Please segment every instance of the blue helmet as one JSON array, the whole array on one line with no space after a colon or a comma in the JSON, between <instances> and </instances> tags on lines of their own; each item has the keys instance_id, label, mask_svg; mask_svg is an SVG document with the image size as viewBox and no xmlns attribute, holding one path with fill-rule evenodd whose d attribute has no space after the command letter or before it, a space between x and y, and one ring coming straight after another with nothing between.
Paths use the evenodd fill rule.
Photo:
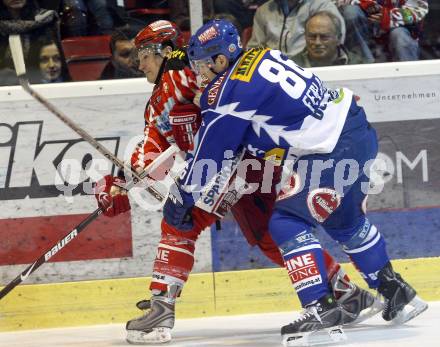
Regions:
<instances>
[{"instance_id":1,"label":"blue helmet","mask_svg":"<svg viewBox=\"0 0 440 347\"><path fill-rule=\"evenodd\" d=\"M209 58L219 54L225 55L229 60L234 61L243 51L239 35L235 26L227 20L219 19L213 19L208 22L198 29L196 33L191 38L189 42L188 53L190 60L199 60Z\"/></svg>"}]
</instances>

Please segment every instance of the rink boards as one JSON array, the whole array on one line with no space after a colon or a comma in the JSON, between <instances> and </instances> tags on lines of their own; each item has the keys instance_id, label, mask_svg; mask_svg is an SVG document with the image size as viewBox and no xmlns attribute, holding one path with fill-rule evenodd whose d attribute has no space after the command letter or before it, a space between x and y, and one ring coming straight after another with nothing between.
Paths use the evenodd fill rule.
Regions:
<instances>
[{"instance_id":1,"label":"rink boards","mask_svg":"<svg viewBox=\"0 0 440 347\"><path fill-rule=\"evenodd\" d=\"M370 218L387 238L391 258L400 260L397 265L427 300L440 300L438 279L440 274L438 230L440 223L440 174L438 169L440 116L438 107L440 96L438 75L411 76L413 64L400 64L400 72L409 71L407 76L376 79L355 79L339 82L331 77L331 69L322 71L321 76L333 86L344 85L354 90L379 134L381 152L386 164L382 171L385 184L383 193L369 198ZM0 284L6 285L30 263L96 208L95 199L84 193L92 175L109 173L114 167L62 123L16 87L0 88L0 236ZM0 330L8 330L116 322L124 321L137 313L133 303L147 295L147 282L159 237L161 212L145 211L134 203L133 211L115 220L100 219L28 279L28 285L22 285L0 302ZM177 310L180 317L288 310L298 305L285 274L262 257L256 249L250 249L234 223L227 218L221 231L204 232L198 242L194 272ZM141 79L128 81L88 82L67 85L37 86L38 90L82 127L118 156L125 159L143 131L143 110L152 87ZM348 261L326 236L320 234L324 244L343 262ZM63 171L62 163L72 164ZM353 76L347 69L346 76Z\"/></svg>"},{"instance_id":2,"label":"rink boards","mask_svg":"<svg viewBox=\"0 0 440 347\"><path fill-rule=\"evenodd\" d=\"M135 278L131 279L122 279L70 282L58 284L24 285L19 287L2 300L0 312L0 331L24 330L29 329L69 326L103 324L123 322L141 314L135 306L136 302L146 297L147 288L150 278ZM298 300L283 269L263 269L195 274L192 274L178 303L176 313L177 319L255 313L291 311L301 309ZM440 294L440 257L405 260L397 260L393 263L395 267L417 290L420 296L429 301L439 300ZM345 264L344 268L352 279L361 284L362 280L350 264Z\"/></svg>"}]
</instances>

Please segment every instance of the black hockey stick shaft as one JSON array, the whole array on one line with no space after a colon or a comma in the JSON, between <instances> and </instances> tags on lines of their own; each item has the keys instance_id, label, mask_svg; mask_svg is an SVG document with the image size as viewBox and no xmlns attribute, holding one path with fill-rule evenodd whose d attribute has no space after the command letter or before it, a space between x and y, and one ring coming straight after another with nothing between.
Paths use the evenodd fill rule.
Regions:
<instances>
[{"instance_id":1,"label":"black hockey stick shaft","mask_svg":"<svg viewBox=\"0 0 440 347\"><path fill-rule=\"evenodd\" d=\"M22 75L23 76L18 76L22 88L32 96L36 100L42 104L45 108L55 115L87 142L91 145L120 169L128 171L133 175L134 183L136 183L144 179L147 175L138 174L131 166L126 164L118 158L89 134L72 121L52 104L48 100L43 97L31 87L26 77ZM155 197L158 201L162 202L165 197L153 187L147 186L146 188L149 193Z\"/></svg>"},{"instance_id":2,"label":"black hockey stick shaft","mask_svg":"<svg viewBox=\"0 0 440 347\"><path fill-rule=\"evenodd\" d=\"M101 215L103 211L100 207L77 225L77 226L68 233L55 244L51 246L48 250L29 266L13 280L4 287L0 292L0 300L4 297L18 285L25 281L30 275L42 265L50 260L51 257L58 253L70 242L80 234L87 226Z\"/></svg>"}]
</instances>

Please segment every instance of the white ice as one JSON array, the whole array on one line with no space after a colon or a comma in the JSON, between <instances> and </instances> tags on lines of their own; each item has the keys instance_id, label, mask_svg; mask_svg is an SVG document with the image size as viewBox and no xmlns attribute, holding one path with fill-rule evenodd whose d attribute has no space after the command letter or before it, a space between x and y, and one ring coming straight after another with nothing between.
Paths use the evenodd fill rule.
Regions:
<instances>
[{"instance_id":1,"label":"white ice","mask_svg":"<svg viewBox=\"0 0 440 347\"><path fill-rule=\"evenodd\" d=\"M282 346L279 332L281 326L287 324L295 318L296 313L277 313L219 317L196 319L177 320L173 335L173 342L160 346L179 347L206 347L241 346L263 347ZM384 322L379 315L374 317L355 327L344 329L349 340L341 346L350 347L436 347L440 346L440 302L430 302L430 306L426 312L405 325L401 326L392 326ZM9 347L82 347L86 346L97 347L106 347L129 346L125 341L125 329L123 324L106 325L71 328L37 330L21 332L0 333L0 346Z\"/></svg>"}]
</instances>

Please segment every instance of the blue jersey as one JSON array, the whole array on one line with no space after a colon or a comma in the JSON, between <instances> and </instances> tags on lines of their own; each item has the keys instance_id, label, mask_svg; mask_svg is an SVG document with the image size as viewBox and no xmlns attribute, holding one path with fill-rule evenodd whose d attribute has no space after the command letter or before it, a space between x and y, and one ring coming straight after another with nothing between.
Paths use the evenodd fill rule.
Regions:
<instances>
[{"instance_id":1,"label":"blue jersey","mask_svg":"<svg viewBox=\"0 0 440 347\"><path fill-rule=\"evenodd\" d=\"M204 187L224 165L224 161L236 155L238 151L245 149L255 155L279 164L284 160L294 160L303 155L315 153L331 153L337 143L346 119L352 100L353 94L349 89L329 90L325 88L319 78L310 71L300 67L277 50L261 49L252 49L244 54L231 68L219 75L206 87L201 98L201 104L203 121L195 139L195 148L187 157L189 163L181 178L182 187L188 191L196 191Z\"/></svg>"}]
</instances>

